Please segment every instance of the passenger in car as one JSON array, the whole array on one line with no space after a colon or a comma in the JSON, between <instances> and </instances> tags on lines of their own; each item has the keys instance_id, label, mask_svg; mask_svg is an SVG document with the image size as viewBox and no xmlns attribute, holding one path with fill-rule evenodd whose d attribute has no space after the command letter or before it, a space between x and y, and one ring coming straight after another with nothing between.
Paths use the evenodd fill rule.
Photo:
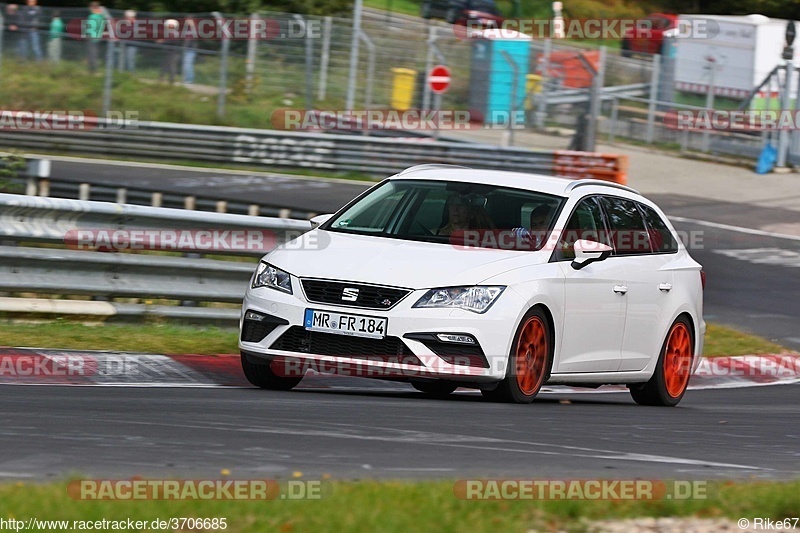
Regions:
<instances>
[{"instance_id":1,"label":"passenger in car","mask_svg":"<svg viewBox=\"0 0 800 533\"><path fill-rule=\"evenodd\" d=\"M458 194L449 198L447 202L446 223L438 229L437 234L447 236L460 232L472 230L489 230L495 227L484 207L480 205L473 205L469 198Z\"/></svg>"},{"instance_id":2,"label":"passenger in car","mask_svg":"<svg viewBox=\"0 0 800 533\"><path fill-rule=\"evenodd\" d=\"M530 215L530 224L529 228L519 227L512 230L519 239L527 239L530 243L531 249L539 249L544 243L549 223L550 218L553 212L553 206L546 204L542 204L533 209Z\"/></svg>"}]
</instances>

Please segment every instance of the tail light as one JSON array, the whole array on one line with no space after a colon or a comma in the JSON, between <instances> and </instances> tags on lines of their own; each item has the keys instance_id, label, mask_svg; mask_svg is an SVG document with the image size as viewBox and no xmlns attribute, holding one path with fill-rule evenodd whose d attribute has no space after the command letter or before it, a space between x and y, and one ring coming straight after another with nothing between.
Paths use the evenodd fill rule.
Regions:
<instances>
[{"instance_id":1,"label":"tail light","mask_svg":"<svg viewBox=\"0 0 800 533\"><path fill-rule=\"evenodd\" d=\"M701 282L702 289L704 290L706 285L706 275L705 271L701 270L700 272Z\"/></svg>"}]
</instances>

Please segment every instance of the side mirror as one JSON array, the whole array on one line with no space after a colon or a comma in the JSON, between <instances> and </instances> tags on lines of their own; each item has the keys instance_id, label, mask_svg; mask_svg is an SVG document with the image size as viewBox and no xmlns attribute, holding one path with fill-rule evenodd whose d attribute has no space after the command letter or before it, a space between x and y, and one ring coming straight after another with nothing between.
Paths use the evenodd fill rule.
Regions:
<instances>
[{"instance_id":1,"label":"side mirror","mask_svg":"<svg viewBox=\"0 0 800 533\"><path fill-rule=\"evenodd\" d=\"M572 268L579 270L594 262L604 260L611 255L612 249L610 246L598 242L580 239L576 241L574 245L575 258L571 264Z\"/></svg>"},{"instance_id":2,"label":"side mirror","mask_svg":"<svg viewBox=\"0 0 800 533\"><path fill-rule=\"evenodd\" d=\"M318 215L310 219L312 230L318 227L329 220L334 214L321 214L323 215Z\"/></svg>"}]
</instances>

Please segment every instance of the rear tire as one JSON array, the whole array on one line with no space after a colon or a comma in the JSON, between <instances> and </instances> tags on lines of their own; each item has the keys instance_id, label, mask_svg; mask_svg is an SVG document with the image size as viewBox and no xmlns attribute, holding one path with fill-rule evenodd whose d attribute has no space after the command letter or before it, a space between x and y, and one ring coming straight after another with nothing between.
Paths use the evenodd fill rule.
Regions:
<instances>
[{"instance_id":1,"label":"rear tire","mask_svg":"<svg viewBox=\"0 0 800 533\"><path fill-rule=\"evenodd\" d=\"M682 316L677 318L670 328L661 351L654 373L650 380L644 384L630 386L630 393L636 404L654 406L675 406L680 402L685 393L691 373L693 359L694 337L689 321L686 317Z\"/></svg>"},{"instance_id":2,"label":"rear tire","mask_svg":"<svg viewBox=\"0 0 800 533\"><path fill-rule=\"evenodd\" d=\"M411 384L416 390L433 397L439 398L443 398L448 396L456 390L457 386L458 385L444 380L438 380L436 381L412 381Z\"/></svg>"},{"instance_id":3,"label":"rear tire","mask_svg":"<svg viewBox=\"0 0 800 533\"><path fill-rule=\"evenodd\" d=\"M546 315L540 307L534 307L526 313L517 329L509 356L505 379L501 381L495 389L482 391L483 396L489 400L524 404L531 403L538 393L543 385L549 378L552 365L553 349L552 333Z\"/></svg>"},{"instance_id":4,"label":"rear tire","mask_svg":"<svg viewBox=\"0 0 800 533\"><path fill-rule=\"evenodd\" d=\"M253 385L262 388L272 390L281 390L286 391L292 389L301 381L303 376L297 377L283 377L276 375L267 361L262 364L257 364L250 361L247 355L242 352L241 359L242 369L248 381Z\"/></svg>"}]
</instances>

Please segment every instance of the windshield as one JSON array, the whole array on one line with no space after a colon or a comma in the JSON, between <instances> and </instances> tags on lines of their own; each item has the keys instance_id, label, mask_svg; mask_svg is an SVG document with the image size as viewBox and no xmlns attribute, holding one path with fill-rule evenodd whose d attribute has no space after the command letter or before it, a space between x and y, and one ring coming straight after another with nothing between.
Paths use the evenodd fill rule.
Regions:
<instances>
[{"instance_id":1,"label":"windshield","mask_svg":"<svg viewBox=\"0 0 800 533\"><path fill-rule=\"evenodd\" d=\"M562 202L562 198L538 192L481 184L457 182L410 180L391 180L382 184L329 221L323 228L331 231L430 242L450 243L459 242L480 247L498 247L520 249L540 249L544 243L543 235L551 229Z\"/></svg>"}]
</instances>

